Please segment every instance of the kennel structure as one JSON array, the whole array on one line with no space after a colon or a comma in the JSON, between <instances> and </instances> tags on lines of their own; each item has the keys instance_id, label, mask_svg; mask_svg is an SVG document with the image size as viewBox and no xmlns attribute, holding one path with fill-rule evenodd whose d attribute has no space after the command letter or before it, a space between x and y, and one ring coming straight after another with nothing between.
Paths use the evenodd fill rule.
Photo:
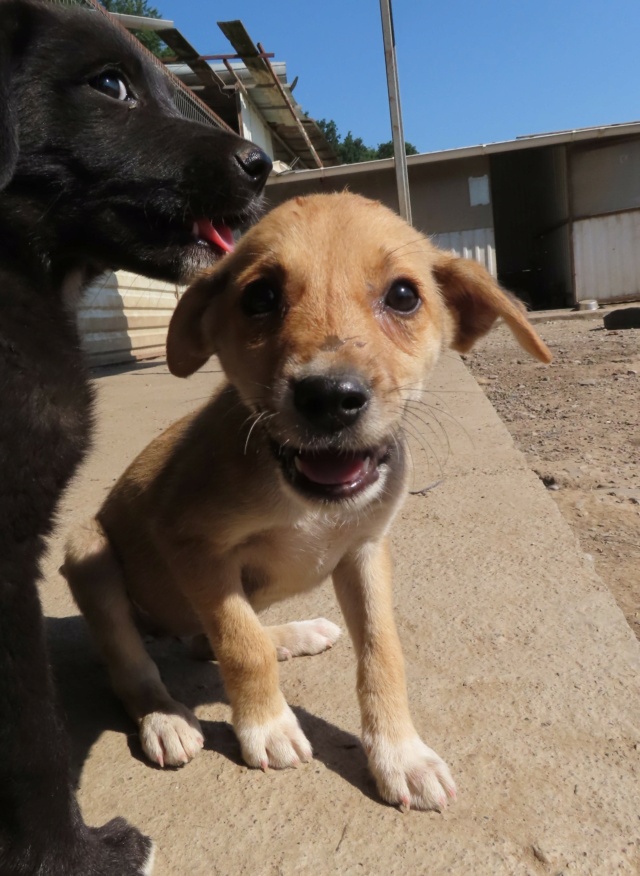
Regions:
<instances>
[{"instance_id":1,"label":"kennel structure","mask_svg":"<svg viewBox=\"0 0 640 876\"><path fill-rule=\"evenodd\" d=\"M413 224L441 246L481 262L503 284L535 310L572 307L584 299L597 299L601 304L640 299L640 122L628 123L521 137L506 141L407 157ZM314 192L348 189L379 200L398 210L393 159L271 175L267 188L267 199L272 206L292 196Z\"/></svg>"}]
</instances>

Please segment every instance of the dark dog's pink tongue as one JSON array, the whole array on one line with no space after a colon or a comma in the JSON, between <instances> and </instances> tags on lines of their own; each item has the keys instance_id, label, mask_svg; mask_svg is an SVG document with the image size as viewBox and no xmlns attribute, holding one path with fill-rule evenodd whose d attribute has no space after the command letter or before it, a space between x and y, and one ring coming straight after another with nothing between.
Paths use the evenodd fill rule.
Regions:
<instances>
[{"instance_id":1,"label":"dark dog's pink tongue","mask_svg":"<svg viewBox=\"0 0 640 876\"><path fill-rule=\"evenodd\" d=\"M371 463L371 457L363 453L340 453L328 451L322 451L317 453L301 451L295 458L296 468L309 480L318 484L327 485L334 485L349 484L362 479L369 471Z\"/></svg>"},{"instance_id":2,"label":"dark dog's pink tongue","mask_svg":"<svg viewBox=\"0 0 640 876\"><path fill-rule=\"evenodd\" d=\"M199 219L194 222L194 230L198 237L213 244L223 251L228 253L233 251L235 244L232 231L228 226L221 224L214 226L209 219Z\"/></svg>"}]
</instances>

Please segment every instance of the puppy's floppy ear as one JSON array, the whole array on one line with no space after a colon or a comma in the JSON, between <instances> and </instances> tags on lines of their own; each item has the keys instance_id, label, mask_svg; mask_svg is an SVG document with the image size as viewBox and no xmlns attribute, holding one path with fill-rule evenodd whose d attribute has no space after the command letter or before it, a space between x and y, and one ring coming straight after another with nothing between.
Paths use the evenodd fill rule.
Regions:
<instances>
[{"instance_id":1,"label":"puppy's floppy ear","mask_svg":"<svg viewBox=\"0 0 640 876\"><path fill-rule=\"evenodd\" d=\"M503 291L485 269L475 261L459 258L449 253L440 252L437 256L433 271L442 295L454 321L454 330L451 346L459 352L467 352L478 339L489 331L498 317L502 317L522 347L534 357L548 364L553 356L528 321L524 305L513 296Z\"/></svg>"},{"instance_id":2,"label":"puppy's floppy ear","mask_svg":"<svg viewBox=\"0 0 640 876\"><path fill-rule=\"evenodd\" d=\"M19 152L18 114L17 97L14 86L14 72L25 56L28 46L31 29L31 16L34 8L10 1L0 3L0 192L9 183L15 171Z\"/></svg>"},{"instance_id":3,"label":"puppy's floppy ear","mask_svg":"<svg viewBox=\"0 0 640 876\"><path fill-rule=\"evenodd\" d=\"M210 325L211 320L205 320L205 315L210 316L209 310L215 306L215 300L220 294L226 284L228 275L226 271L215 271L198 279L184 292L177 305L170 322L167 336L166 349L167 364L172 374L179 377L188 377L204 365L215 352L215 345L207 329Z\"/></svg>"}]
</instances>

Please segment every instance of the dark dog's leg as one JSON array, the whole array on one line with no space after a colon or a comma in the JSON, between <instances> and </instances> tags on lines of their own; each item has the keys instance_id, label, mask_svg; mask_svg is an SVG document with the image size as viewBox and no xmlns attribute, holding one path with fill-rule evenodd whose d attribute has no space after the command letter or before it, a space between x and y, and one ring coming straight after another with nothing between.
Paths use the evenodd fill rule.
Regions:
<instances>
[{"instance_id":1,"label":"dark dog's leg","mask_svg":"<svg viewBox=\"0 0 640 876\"><path fill-rule=\"evenodd\" d=\"M0 756L0 873L15 876L137 876L150 872L152 843L122 819L116 819L98 830L85 827L68 780L68 749L66 735L57 708L47 659L41 611L36 586L37 566L29 559L6 557L0 559Z\"/></svg>"},{"instance_id":2,"label":"dark dog's leg","mask_svg":"<svg viewBox=\"0 0 640 876\"><path fill-rule=\"evenodd\" d=\"M87 447L90 424L91 393L79 363L78 342L72 323L58 318L57 303L24 294L28 287L13 276L0 272L0 447L0 876L135 876L147 872L152 842L121 820L94 831L82 821L70 780L67 736L59 713L48 663L43 620L36 586L45 537L50 533L59 497ZM42 332L42 326L57 326L56 331ZM35 350L37 344L44 350L39 358Z\"/></svg>"}]
</instances>

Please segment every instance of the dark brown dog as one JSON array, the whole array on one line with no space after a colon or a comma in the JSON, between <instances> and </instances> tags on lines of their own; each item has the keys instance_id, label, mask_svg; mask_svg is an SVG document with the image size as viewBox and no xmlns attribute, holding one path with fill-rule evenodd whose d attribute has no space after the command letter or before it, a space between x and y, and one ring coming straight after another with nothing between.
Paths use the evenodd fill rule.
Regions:
<instances>
[{"instance_id":1,"label":"dark brown dog","mask_svg":"<svg viewBox=\"0 0 640 876\"><path fill-rule=\"evenodd\" d=\"M271 164L259 149L229 133L183 118L175 108L166 78L123 31L98 13L20 0L0 0L0 874L15 876L129 876L150 872L151 842L119 818L98 829L84 826L68 776L68 745L55 703L36 585L44 538L50 531L59 497L87 447L91 422L91 393L86 380L72 306L87 282L107 268L121 268L182 283L228 248L231 230L252 215Z\"/></svg>"}]
</instances>

